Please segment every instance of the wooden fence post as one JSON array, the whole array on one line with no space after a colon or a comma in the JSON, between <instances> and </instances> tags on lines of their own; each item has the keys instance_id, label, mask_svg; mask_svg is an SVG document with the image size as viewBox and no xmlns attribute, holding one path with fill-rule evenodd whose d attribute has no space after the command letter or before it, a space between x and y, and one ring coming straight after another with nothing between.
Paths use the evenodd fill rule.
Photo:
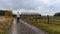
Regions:
<instances>
[{"instance_id":1,"label":"wooden fence post","mask_svg":"<svg viewBox=\"0 0 60 34\"><path fill-rule=\"evenodd\" d=\"M48 21L48 25L50 23L49 20L49 15L47 15Z\"/></svg>"}]
</instances>

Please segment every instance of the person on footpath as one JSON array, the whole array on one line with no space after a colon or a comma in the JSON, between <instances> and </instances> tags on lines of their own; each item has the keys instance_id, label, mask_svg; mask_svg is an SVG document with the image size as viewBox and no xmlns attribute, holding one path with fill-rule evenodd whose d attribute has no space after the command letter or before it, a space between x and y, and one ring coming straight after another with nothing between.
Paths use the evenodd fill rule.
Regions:
<instances>
[{"instance_id":1,"label":"person on footpath","mask_svg":"<svg viewBox=\"0 0 60 34\"><path fill-rule=\"evenodd\" d=\"M20 15L18 11L17 13L17 21L19 24L20 20Z\"/></svg>"}]
</instances>

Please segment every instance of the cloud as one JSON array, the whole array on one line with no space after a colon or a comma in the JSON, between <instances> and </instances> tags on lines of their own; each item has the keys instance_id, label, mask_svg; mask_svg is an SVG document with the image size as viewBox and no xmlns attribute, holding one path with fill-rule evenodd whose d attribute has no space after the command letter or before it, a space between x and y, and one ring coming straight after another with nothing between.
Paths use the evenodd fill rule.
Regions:
<instances>
[{"instance_id":1,"label":"cloud","mask_svg":"<svg viewBox=\"0 0 60 34\"><path fill-rule=\"evenodd\" d=\"M55 12L53 11L58 12L60 11L60 0L0 0L0 9L5 9L16 10L20 10L20 8L25 10L37 10L37 12L41 11L40 12L44 13L43 14L48 12L48 14L53 14ZM35 11L31 11L33 12ZM15 10L15 12L16 12L16 11ZM51 12L50 13L50 11L51 11ZM38 11L38 10L39 10L39 11Z\"/></svg>"},{"instance_id":2,"label":"cloud","mask_svg":"<svg viewBox=\"0 0 60 34\"><path fill-rule=\"evenodd\" d=\"M0 0L0 4L1 6L0 7L2 8L9 9L16 10L20 8L25 9L29 9L27 10L32 9L33 10L37 8L35 7L39 6L33 2L35 1L31 0Z\"/></svg>"},{"instance_id":3,"label":"cloud","mask_svg":"<svg viewBox=\"0 0 60 34\"><path fill-rule=\"evenodd\" d=\"M9 9L16 10L20 8L30 10L31 9L33 10L36 9L34 10L39 9L45 8L44 9L46 8L51 9L47 7L55 6L51 8L53 8L60 7L59 4L60 4L59 0L0 0L0 4L1 6L0 7L3 8ZM57 5L56 6L56 4L57 4Z\"/></svg>"}]
</instances>

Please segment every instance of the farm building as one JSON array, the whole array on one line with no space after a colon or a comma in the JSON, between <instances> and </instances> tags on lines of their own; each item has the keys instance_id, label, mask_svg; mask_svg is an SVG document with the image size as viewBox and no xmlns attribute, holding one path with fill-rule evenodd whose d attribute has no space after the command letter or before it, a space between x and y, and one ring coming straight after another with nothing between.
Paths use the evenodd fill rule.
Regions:
<instances>
[{"instance_id":1,"label":"farm building","mask_svg":"<svg viewBox=\"0 0 60 34\"><path fill-rule=\"evenodd\" d=\"M0 10L0 16L12 16L12 11L6 10Z\"/></svg>"},{"instance_id":2,"label":"farm building","mask_svg":"<svg viewBox=\"0 0 60 34\"><path fill-rule=\"evenodd\" d=\"M22 12L21 15L22 18L29 18L27 19L32 18L30 19L35 18L40 18L41 16L41 14L35 13L30 13Z\"/></svg>"}]
</instances>

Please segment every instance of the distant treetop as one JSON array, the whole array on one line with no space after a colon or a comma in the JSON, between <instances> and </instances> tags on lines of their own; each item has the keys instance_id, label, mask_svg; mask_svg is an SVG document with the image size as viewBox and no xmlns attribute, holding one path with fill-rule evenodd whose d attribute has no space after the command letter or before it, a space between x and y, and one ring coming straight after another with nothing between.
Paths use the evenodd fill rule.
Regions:
<instances>
[{"instance_id":1,"label":"distant treetop","mask_svg":"<svg viewBox=\"0 0 60 34\"><path fill-rule=\"evenodd\" d=\"M55 12L54 16L60 16L60 12L56 13Z\"/></svg>"}]
</instances>

